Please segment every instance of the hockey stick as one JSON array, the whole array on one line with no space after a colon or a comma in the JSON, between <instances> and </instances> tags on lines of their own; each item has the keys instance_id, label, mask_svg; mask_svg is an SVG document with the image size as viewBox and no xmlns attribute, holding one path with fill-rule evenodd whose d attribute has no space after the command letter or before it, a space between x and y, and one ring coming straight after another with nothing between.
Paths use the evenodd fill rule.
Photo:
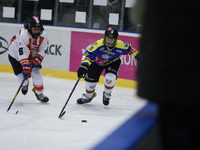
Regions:
<instances>
[{"instance_id":1,"label":"hockey stick","mask_svg":"<svg viewBox=\"0 0 200 150\"><path fill-rule=\"evenodd\" d=\"M65 111L64 110L69 100L77 85L79 81L82 77L83 76L79 77L72 90L67 100L60 113L58 117L60 118L67 112Z\"/></svg>"},{"instance_id":2,"label":"hockey stick","mask_svg":"<svg viewBox=\"0 0 200 150\"><path fill-rule=\"evenodd\" d=\"M28 77L25 77L19 87L14 97L9 106L7 110L7 113L9 111L17 96L23 84L27 78Z\"/></svg>"}]
</instances>

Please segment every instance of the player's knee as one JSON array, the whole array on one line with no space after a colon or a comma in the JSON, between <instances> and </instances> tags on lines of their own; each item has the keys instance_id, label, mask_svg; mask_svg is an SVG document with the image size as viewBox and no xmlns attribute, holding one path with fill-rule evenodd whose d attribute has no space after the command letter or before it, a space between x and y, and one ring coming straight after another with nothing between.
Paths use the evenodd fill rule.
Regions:
<instances>
[{"instance_id":1,"label":"player's knee","mask_svg":"<svg viewBox=\"0 0 200 150\"><path fill-rule=\"evenodd\" d=\"M110 85L114 85L116 82L116 75L112 73L106 73L105 76L105 84Z\"/></svg>"}]
</instances>

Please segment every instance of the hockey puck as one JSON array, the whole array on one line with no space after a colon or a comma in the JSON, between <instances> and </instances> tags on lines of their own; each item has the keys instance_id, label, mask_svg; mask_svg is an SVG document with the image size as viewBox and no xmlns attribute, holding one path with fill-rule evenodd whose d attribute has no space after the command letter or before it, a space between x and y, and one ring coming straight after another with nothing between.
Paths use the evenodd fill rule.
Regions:
<instances>
[{"instance_id":1,"label":"hockey puck","mask_svg":"<svg viewBox=\"0 0 200 150\"><path fill-rule=\"evenodd\" d=\"M18 112L18 110L17 110L15 114L19 113Z\"/></svg>"},{"instance_id":2,"label":"hockey puck","mask_svg":"<svg viewBox=\"0 0 200 150\"><path fill-rule=\"evenodd\" d=\"M82 122L87 122L87 120L82 120Z\"/></svg>"}]
</instances>

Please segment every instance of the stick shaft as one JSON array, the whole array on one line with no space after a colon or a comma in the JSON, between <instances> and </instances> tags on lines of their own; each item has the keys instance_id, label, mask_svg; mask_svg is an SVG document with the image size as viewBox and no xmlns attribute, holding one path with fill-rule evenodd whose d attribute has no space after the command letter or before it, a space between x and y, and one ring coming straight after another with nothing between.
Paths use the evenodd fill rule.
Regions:
<instances>
[{"instance_id":1,"label":"stick shaft","mask_svg":"<svg viewBox=\"0 0 200 150\"><path fill-rule=\"evenodd\" d=\"M60 113L59 118L60 118L65 114L63 113L66 106L68 102L76 87L79 81L82 77L79 77L74 86L67 100Z\"/></svg>"},{"instance_id":2,"label":"stick shaft","mask_svg":"<svg viewBox=\"0 0 200 150\"><path fill-rule=\"evenodd\" d=\"M22 86L26 79L27 78L24 78L17 91L15 95L8 108L7 111L9 111L13 104Z\"/></svg>"}]
</instances>

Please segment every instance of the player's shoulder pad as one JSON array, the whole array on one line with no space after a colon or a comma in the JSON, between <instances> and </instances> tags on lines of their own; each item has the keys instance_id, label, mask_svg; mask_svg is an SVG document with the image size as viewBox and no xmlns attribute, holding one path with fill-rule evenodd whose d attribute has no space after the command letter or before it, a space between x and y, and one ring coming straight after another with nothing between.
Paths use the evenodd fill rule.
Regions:
<instances>
[{"instance_id":1,"label":"player's shoulder pad","mask_svg":"<svg viewBox=\"0 0 200 150\"><path fill-rule=\"evenodd\" d=\"M27 39L25 38L28 38L29 39L31 35L30 34L27 29L23 28L22 27L19 31L18 35L19 33L20 37Z\"/></svg>"},{"instance_id":2,"label":"player's shoulder pad","mask_svg":"<svg viewBox=\"0 0 200 150\"><path fill-rule=\"evenodd\" d=\"M47 34L44 30L40 36L47 37Z\"/></svg>"},{"instance_id":3,"label":"player's shoulder pad","mask_svg":"<svg viewBox=\"0 0 200 150\"><path fill-rule=\"evenodd\" d=\"M95 50L104 45L103 40L104 39L99 39L101 40L98 40L92 45L88 48L88 51L91 52Z\"/></svg>"},{"instance_id":4,"label":"player's shoulder pad","mask_svg":"<svg viewBox=\"0 0 200 150\"><path fill-rule=\"evenodd\" d=\"M117 41L115 46L116 48L125 49L129 49L127 48L131 47L131 44L127 42L127 43L122 42L124 41L118 40Z\"/></svg>"},{"instance_id":5,"label":"player's shoulder pad","mask_svg":"<svg viewBox=\"0 0 200 150\"><path fill-rule=\"evenodd\" d=\"M44 30L41 35L40 36L40 37L44 37L44 39L48 39L48 38L47 34Z\"/></svg>"},{"instance_id":6,"label":"player's shoulder pad","mask_svg":"<svg viewBox=\"0 0 200 150\"><path fill-rule=\"evenodd\" d=\"M17 41L20 47L26 47L26 45L30 42L28 40L30 37L31 36L27 29L23 28L21 28L16 35L17 39L16 41Z\"/></svg>"},{"instance_id":7,"label":"player's shoulder pad","mask_svg":"<svg viewBox=\"0 0 200 150\"><path fill-rule=\"evenodd\" d=\"M103 42L104 39L103 38L101 39L96 41L93 45L95 47L99 47L105 44Z\"/></svg>"}]
</instances>

